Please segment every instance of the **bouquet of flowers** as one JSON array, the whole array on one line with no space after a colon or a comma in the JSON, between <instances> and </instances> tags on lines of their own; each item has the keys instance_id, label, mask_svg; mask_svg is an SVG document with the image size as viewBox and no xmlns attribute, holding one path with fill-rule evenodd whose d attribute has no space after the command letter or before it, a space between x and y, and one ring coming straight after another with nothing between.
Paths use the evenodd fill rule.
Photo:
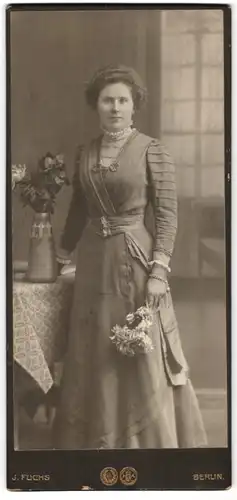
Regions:
<instances>
[{"instance_id":1,"label":"bouquet of flowers","mask_svg":"<svg viewBox=\"0 0 237 500\"><path fill-rule=\"evenodd\" d=\"M59 154L55 156L50 153L48 153L39 160L37 171L29 173L27 170L25 165L12 165L12 190L20 190L20 197L24 206L29 205L36 212L53 213L56 196L63 186L64 185L69 185L69 181L66 172L64 160L63 156Z\"/></svg>"},{"instance_id":2,"label":"bouquet of flowers","mask_svg":"<svg viewBox=\"0 0 237 500\"><path fill-rule=\"evenodd\" d=\"M153 322L153 318L154 312L147 306L142 306L133 313L129 313L126 317L126 324L123 326L115 325L112 329L113 335L109 337L115 345L118 351L124 355L129 356L133 356L140 353L150 353L154 348L152 341L149 335Z\"/></svg>"}]
</instances>

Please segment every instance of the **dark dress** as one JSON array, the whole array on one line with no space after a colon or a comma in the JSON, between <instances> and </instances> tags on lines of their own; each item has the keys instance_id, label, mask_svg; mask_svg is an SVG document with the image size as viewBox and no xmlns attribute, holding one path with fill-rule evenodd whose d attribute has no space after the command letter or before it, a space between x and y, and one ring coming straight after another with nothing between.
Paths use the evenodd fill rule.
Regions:
<instances>
[{"instance_id":1,"label":"dark dress","mask_svg":"<svg viewBox=\"0 0 237 500\"><path fill-rule=\"evenodd\" d=\"M196 397L189 378L188 367L182 350L178 328L170 293L167 301L162 301L151 334L155 348L151 353L127 357L118 352L110 339L111 329L115 324L123 325L127 314L144 305L146 284L149 275L148 263L158 251L171 257L177 225L177 204L173 162L158 141L134 130L117 160L117 166L104 172L98 168L98 156L100 148L100 137L79 150L74 179L74 192L62 240L62 247L72 252L78 243L74 298L72 307L71 320L60 402L56 416L54 432L55 448L66 449L99 448L156 448L197 447L206 445L206 437ZM145 212L150 201L154 210L155 220L155 237L148 231L144 222Z\"/></svg>"}]
</instances>

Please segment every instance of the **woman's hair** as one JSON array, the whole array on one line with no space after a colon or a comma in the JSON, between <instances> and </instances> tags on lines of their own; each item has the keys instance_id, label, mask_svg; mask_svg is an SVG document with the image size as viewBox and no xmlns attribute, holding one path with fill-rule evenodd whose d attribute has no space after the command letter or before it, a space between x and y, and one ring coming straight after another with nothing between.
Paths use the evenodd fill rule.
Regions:
<instances>
[{"instance_id":1,"label":"woman's hair","mask_svg":"<svg viewBox=\"0 0 237 500\"><path fill-rule=\"evenodd\" d=\"M99 95L103 88L110 84L115 83L121 82L129 86L131 89L133 99L134 107L138 111L146 100L147 96L147 91L142 82L139 76L134 69L121 65L109 65L98 70L87 84L85 94L87 103L94 109L96 109Z\"/></svg>"}]
</instances>

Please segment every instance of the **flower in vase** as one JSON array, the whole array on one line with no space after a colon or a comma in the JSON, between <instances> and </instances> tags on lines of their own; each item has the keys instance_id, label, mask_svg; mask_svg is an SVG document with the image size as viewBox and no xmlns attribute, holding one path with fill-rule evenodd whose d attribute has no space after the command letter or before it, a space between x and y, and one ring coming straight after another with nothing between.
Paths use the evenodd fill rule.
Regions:
<instances>
[{"instance_id":1,"label":"flower in vase","mask_svg":"<svg viewBox=\"0 0 237 500\"><path fill-rule=\"evenodd\" d=\"M63 155L57 154L56 156L51 153L46 153L38 162L38 168L33 172L28 175L23 175L16 177L15 170L13 170L14 175L12 179L18 179L18 184L21 200L24 206L29 205L36 212L42 212L53 213L56 196L64 185L69 185L69 181L66 173L66 169Z\"/></svg>"},{"instance_id":2,"label":"flower in vase","mask_svg":"<svg viewBox=\"0 0 237 500\"><path fill-rule=\"evenodd\" d=\"M16 185L17 184L19 183L25 178L26 174L26 165L24 164L13 164L11 168L12 177L11 175L12 181L12 190L14 190Z\"/></svg>"},{"instance_id":3,"label":"flower in vase","mask_svg":"<svg viewBox=\"0 0 237 500\"><path fill-rule=\"evenodd\" d=\"M43 161L42 170L47 171L51 170L53 168L54 162L53 157L49 156L46 156Z\"/></svg>"}]
</instances>

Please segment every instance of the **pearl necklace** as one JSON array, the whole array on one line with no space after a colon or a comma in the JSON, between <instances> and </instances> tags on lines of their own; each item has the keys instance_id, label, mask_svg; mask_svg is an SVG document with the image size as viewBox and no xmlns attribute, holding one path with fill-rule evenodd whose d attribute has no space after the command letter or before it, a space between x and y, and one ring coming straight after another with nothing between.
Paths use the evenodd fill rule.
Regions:
<instances>
[{"instance_id":1,"label":"pearl necklace","mask_svg":"<svg viewBox=\"0 0 237 500\"><path fill-rule=\"evenodd\" d=\"M117 132L112 132L107 130L102 127L101 127L105 137L111 140L119 140L126 137L126 136L130 134L132 130L131 126L130 126L121 130L115 131Z\"/></svg>"}]
</instances>

